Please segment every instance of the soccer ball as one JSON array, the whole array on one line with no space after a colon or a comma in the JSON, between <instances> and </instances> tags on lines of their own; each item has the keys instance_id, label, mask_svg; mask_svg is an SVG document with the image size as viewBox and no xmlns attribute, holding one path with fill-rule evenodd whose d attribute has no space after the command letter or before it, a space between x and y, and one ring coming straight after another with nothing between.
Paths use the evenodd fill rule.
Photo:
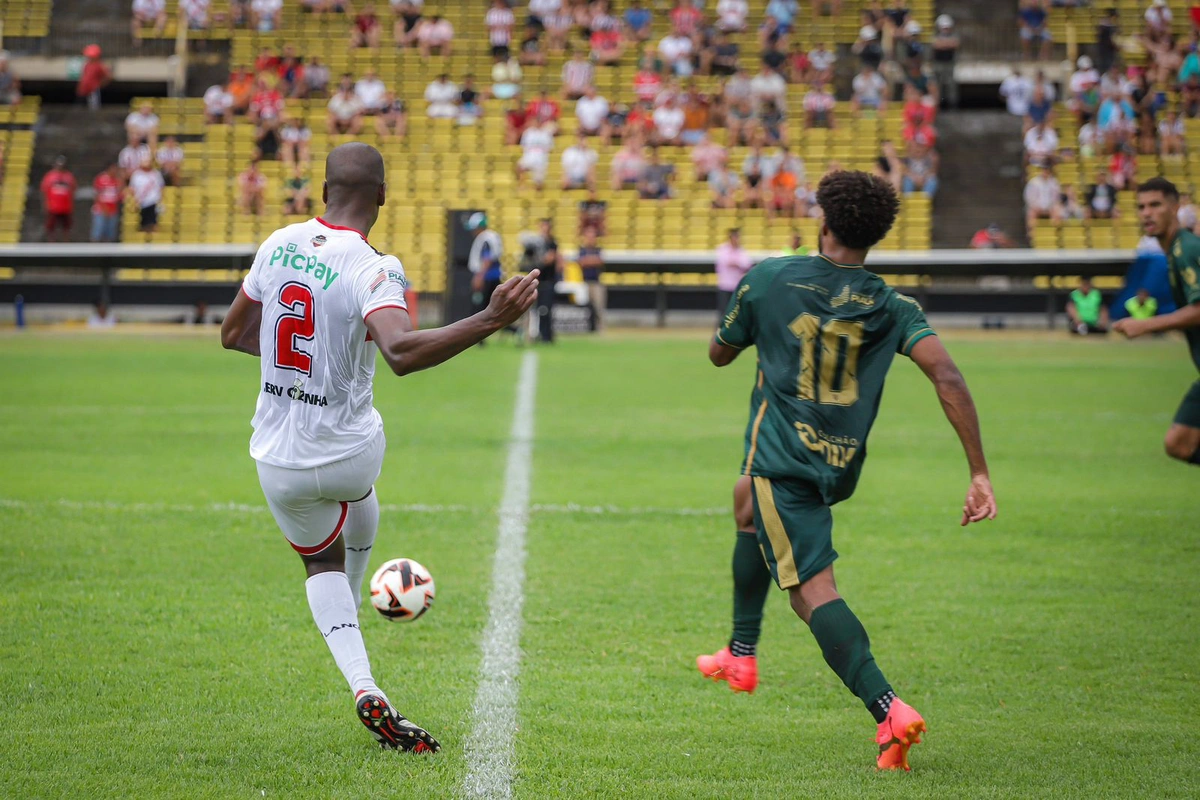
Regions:
<instances>
[{"instance_id":1,"label":"soccer ball","mask_svg":"<svg viewBox=\"0 0 1200 800\"><path fill-rule=\"evenodd\" d=\"M380 614L393 621L413 621L423 615L431 605L435 595L435 584L430 572L418 562L404 557L387 561L375 572L370 581L371 603Z\"/></svg>"}]
</instances>

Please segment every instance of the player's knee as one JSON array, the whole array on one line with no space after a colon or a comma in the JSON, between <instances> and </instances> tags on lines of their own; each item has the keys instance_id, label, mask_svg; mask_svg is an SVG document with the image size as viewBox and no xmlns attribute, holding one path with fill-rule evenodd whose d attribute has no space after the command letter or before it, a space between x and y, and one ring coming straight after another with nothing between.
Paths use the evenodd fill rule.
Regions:
<instances>
[{"instance_id":1,"label":"player's knee","mask_svg":"<svg viewBox=\"0 0 1200 800\"><path fill-rule=\"evenodd\" d=\"M1187 462L1194 454L1197 448L1195 437L1189 435L1184 431L1173 427L1167 433L1164 440L1164 448L1167 455L1171 458Z\"/></svg>"}]
</instances>

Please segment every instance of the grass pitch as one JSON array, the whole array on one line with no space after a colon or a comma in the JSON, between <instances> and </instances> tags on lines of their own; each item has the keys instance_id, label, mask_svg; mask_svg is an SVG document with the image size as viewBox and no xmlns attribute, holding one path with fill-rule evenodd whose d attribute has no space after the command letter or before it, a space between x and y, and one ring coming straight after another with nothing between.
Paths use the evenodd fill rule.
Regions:
<instances>
[{"instance_id":1,"label":"grass pitch","mask_svg":"<svg viewBox=\"0 0 1200 800\"><path fill-rule=\"evenodd\" d=\"M720 372L706 364L703 338L566 340L540 356L515 793L517 797L1189 797L1197 794L1197 569L1200 565L1199 472L1164 457L1160 438L1193 374L1180 342L1084 342L1010 337L948 339L979 403L1001 513L997 522L961 530L956 522L967 475L959 447L922 375L902 358L894 367L857 495L834 510L839 586L872 635L874 654L899 694L923 712L931 728L907 775L874 773L871 718L826 668L816 645L781 596L771 596L760 653L761 688L749 697L699 678L693 656L722 646L729 633L730 495L741 453L753 358ZM380 752L354 719L349 693L315 630L304 599L302 568L267 515L246 446L257 381L256 361L220 350L213 334L203 338L41 334L0 336L0 531L7 553L0 570L0 797L453 797L461 791L505 455L519 354L505 345L476 350L433 372L397 380L380 370L375 397L391 443L378 490L385 507L373 564L404 554L427 564L438 582L436 606L418 623L400 627L364 611L364 632L379 682L406 714L433 730L445 747L435 759Z\"/></svg>"}]
</instances>

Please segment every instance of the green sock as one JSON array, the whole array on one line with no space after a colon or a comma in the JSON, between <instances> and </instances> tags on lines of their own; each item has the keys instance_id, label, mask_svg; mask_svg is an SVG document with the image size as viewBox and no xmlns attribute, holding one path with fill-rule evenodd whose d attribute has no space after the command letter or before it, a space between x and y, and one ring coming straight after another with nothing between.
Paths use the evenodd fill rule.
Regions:
<instances>
[{"instance_id":1,"label":"green sock","mask_svg":"<svg viewBox=\"0 0 1200 800\"><path fill-rule=\"evenodd\" d=\"M877 722L882 720L874 707L879 705L876 701L890 692L891 687L876 664L870 650L869 637L858 619L841 598L814 608L808 625L822 650L826 662L850 690L878 717Z\"/></svg>"},{"instance_id":2,"label":"green sock","mask_svg":"<svg viewBox=\"0 0 1200 800\"><path fill-rule=\"evenodd\" d=\"M733 602L733 641L752 647L755 646L760 637L764 606L772 580L769 568L764 559L754 532L738 531L732 561L732 569L734 581Z\"/></svg>"}]
</instances>

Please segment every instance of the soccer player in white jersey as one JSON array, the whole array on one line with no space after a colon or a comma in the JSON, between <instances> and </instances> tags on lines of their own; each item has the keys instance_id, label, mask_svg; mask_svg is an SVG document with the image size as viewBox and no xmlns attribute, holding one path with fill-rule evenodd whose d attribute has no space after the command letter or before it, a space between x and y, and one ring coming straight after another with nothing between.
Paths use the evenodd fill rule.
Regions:
<instances>
[{"instance_id":1,"label":"soccer player in white jersey","mask_svg":"<svg viewBox=\"0 0 1200 800\"><path fill-rule=\"evenodd\" d=\"M382 419L371 403L376 347L396 375L404 375L442 363L518 320L536 299L538 270L498 286L487 307L473 316L440 329L414 331L404 303L405 276L399 260L376 250L366 239L386 198L384 161L375 147L355 142L336 147L327 158L323 216L278 230L263 243L222 327L222 346L261 357L261 379L250 447L269 508L287 540L299 554L307 570L306 592L313 618L351 688L360 720L384 747L416 752L436 752L440 747L434 737L396 711L374 681L358 622L361 588L378 525L380 504L372 487L380 472L385 446Z\"/></svg>"}]
</instances>

